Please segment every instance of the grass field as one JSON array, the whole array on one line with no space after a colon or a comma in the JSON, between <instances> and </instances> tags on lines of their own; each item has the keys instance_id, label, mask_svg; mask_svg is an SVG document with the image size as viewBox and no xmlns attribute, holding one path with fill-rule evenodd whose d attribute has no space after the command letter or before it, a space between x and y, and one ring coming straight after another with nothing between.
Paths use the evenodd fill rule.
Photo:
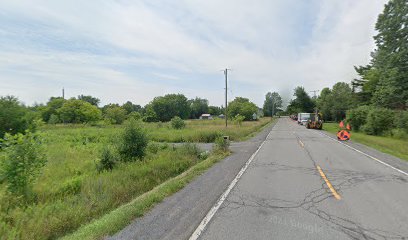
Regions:
<instances>
[{"instance_id":1,"label":"grass field","mask_svg":"<svg viewBox=\"0 0 408 240\"><path fill-rule=\"evenodd\" d=\"M150 150L143 161L123 163L119 164L112 172L97 173L96 168L96 163L101 147L114 142L123 126L108 126L96 127L75 125L61 126L53 126L47 125L40 131L44 138L48 163L44 168L42 174L34 186L36 200L27 206L21 206L13 205L13 200L8 197L3 186L0 186L0 233L1 239L54 239L63 236L125 204L184 172L199 163L201 168L207 166L224 156L220 153L210 155L208 160L201 158L199 150L193 145L175 148L170 145L157 151ZM263 119L256 122L244 122L242 126L230 125L226 131L223 125L224 122L219 120L209 121L187 121L187 128L180 130L176 130L169 128L167 123L149 123L144 125L151 140L163 142L184 142L188 141L211 142L218 136L229 135L232 140L241 140L247 138L269 123L271 119ZM180 188L200 171L195 171L186 178L172 183L156 191L150 200L140 201L136 212L129 212L124 219L117 219L118 215L113 218L123 223L136 216L140 216L157 202ZM109 232L117 230L124 225L116 224L102 227Z\"/></svg>"},{"instance_id":2,"label":"grass field","mask_svg":"<svg viewBox=\"0 0 408 240\"><path fill-rule=\"evenodd\" d=\"M394 138L389 136L374 136L359 132L351 132L351 140L368 146L376 149L380 151L388 154L393 155L404 160L408 161L408 140ZM323 129L329 132L336 134L338 130L338 123L324 123Z\"/></svg>"}]
</instances>

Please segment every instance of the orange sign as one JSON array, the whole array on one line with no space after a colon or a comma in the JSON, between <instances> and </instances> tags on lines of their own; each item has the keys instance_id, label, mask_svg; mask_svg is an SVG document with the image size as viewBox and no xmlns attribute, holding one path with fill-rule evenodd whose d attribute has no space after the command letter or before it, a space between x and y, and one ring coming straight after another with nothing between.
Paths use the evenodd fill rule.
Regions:
<instances>
[{"instance_id":1,"label":"orange sign","mask_svg":"<svg viewBox=\"0 0 408 240\"><path fill-rule=\"evenodd\" d=\"M343 141L349 140L350 138L350 133L348 131L344 130L340 130L339 132L338 130L337 136L338 140Z\"/></svg>"}]
</instances>

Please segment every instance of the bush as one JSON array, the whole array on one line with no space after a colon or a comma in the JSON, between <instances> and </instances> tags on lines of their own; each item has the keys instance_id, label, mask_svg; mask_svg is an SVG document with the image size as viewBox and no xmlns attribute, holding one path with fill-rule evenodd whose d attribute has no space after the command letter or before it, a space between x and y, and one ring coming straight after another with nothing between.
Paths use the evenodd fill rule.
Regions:
<instances>
[{"instance_id":1,"label":"bush","mask_svg":"<svg viewBox=\"0 0 408 240\"><path fill-rule=\"evenodd\" d=\"M395 114L394 123L395 127L404 130L407 134L408 132L408 111L400 111Z\"/></svg>"},{"instance_id":2,"label":"bush","mask_svg":"<svg viewBox=\"0 0 408 240\"><path fill-rule=\"evenodd\" d=\"M112 171L116 163L117 159L115 152L109 147L107 146L105 146L102 150L99 162L97 164L97 171L99 172L108 171Z\"/></svg>"},{"instance_id":3,"label":"bush","mask_svg":"<svg viewBox=\"0 0 408 240\"><path fill-rule=\"evenodd\" d=\"M215 141L215 150L218 151L226 152L229 151L230 141L228 139L224 139L224 137L218 137Z\"/></svg>"},{"instance_id":4,"label":"bush","mask_svg":"<svg viewBox=\"0 0 408 240\"><path fill-rule=\"evenodd\" d=\"M121 124L125 121L127 113L126 110L121 107L115 106L109 106L105 111L105 119L112 124Z\"/></svg>"},{"instance_id":5,"label":"bush","mask_svg":"<svg viewBox=\"0 0 408 240\"><path fill-rule=\"evenodd\" d=\"M235 116L233 120L233 121L239 125L240 126L242 126L242 123L245 119L245 117L239 114Z\"/></svg>"},{"instance_id":6,"label":"bush","mask_svg":"<svg viewBox=\"0 0 408 240\"><path fill-rule=\"evenodd\" d=\"M24 135L20 133L14 135L6 134L2 144L4 149L4 153L0 162L0 182L5 182L8 192L16 196L21 196L25 198L32 194L32 185L39 174L41 169L46 163L46 158L41 147L41 142L38 136L28 132Z\"/></svg>"},{"instance_id":7,"label":"bush","mask_svg":"<svg viewBox=\"0 0 408 240\"><path fill-rule=\"evenodd\" d=\"M118 149L119 154L123 161L132 161L136 159L141 159L145 156L145 152L148 142L147 134L142 127L142 123L139 121L133 119L129 119L129 120L125 122L125 126L123 131L120 137Z\"/></svg>"},{"instance_id":8,"label":"bush","mask_svg":"<svg viewBox=\"0 0 408 240\"><path fill-rule=\"evenodd\" d=\"M102 114L100 110L95 106L87 102L81 100L72 99L65 101L61 108L60 107L57 111L63 123L85 123L94 122L100 120Z\"/></svg>"},{"instance_id":9,"label":"bush","mask_svg":"<svg viewBox=\"0 0 408 240\"><path fill-rule=\"evenodd\" d=\"M390 130L393 128L394 114L392 110L384 108L372 108L369 112L367 116L366 124L362 128L367 134L372 135L381 135Z\"/></svg>"},{"instance_id":10,"label":"bush","mask_svg":"<svg viewBox=\"0 0 408 240\"><path fill-rule=\"evenodd\" d=\"M59 115L52 114L51 115L48 121L49 124L56 124L61 122L58 116Z\"/></svg>"},{"instance_id":11,"label":"bush","mask_svg":"<svg viewBox=\"0 0 408 240\"><path fill-rule=\"evenodd\" d=\"M18 133L22 133L29 127L29 123L26 117L28 112L26 108L18 101L18 99L12 96L8 96L4 97L0 97L0 138L2 138L6 132L14 134Z\"/></svg>"},{"instance_id":12,"label":"bush","mask_svg":"<svg viewBox=\"0 0 408 240\"><path fill-rule=\"evenodd\" d=\"M177 129L181 129L185 127L185 124L184 119L183 121L180 117L176 116L171 119L171 124L172 128Z\"/></svg>"},{"instance_id":13,"label":"bush","mask_svg":"<svg viewBox=\"0 0 408 240\"><path fill-rule=\"evenodd\" d=\"M143 116L142 115L141 113L137 112L130 112L132 113L128 114L128 119L132 118L136 120L141 120Z\"/></svg>"},{"instance_id":14,"label":"bush","mask_svg":"<svg viewBox=\"0 0 408 240\"><path fill-rule=\"evenodd\" d=\"M347 114L347 122L351 125L353 130L359 131L360 129L366 122L369 111L372 109L370 106L365 106L365 105L354 109L348 110L346 116Z\"/></svg>"}]
</instances>

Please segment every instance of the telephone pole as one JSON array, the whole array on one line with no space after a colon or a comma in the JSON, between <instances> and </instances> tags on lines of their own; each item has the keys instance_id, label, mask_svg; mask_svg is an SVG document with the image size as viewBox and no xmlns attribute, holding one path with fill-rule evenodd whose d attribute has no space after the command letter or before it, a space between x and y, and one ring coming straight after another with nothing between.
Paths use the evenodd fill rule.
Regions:
<instances>
[{"instance_id":1,"label":"telephone pole","mask_svg":"<svg viewBox=\"0 0 408 240\"><path fill-rule=\"evenodd\" d=\"M228 106L228 70L231 70L227 68L224 70L225 80L225 115L224 113L225 117L225 125L227 128L228 124L227 108Z\"/></svg>"},{"instance_id":2,"label":"telephone pole","mask_svg":"<svg viewBox=\"0 0 408 240\"><path fill-rule=\"evenodd\" d=\"M318 90L314 90L309 92L313 92L314 94L314 95L315 100L317 96L316 93L320 91Z\"/></svg>"},{"instance_id":3,"label":"telephone pole","mask_svg":"<svg viewBox=\"0 0 408 240\"><path fill-rule=\"evenodd\" d=\"M63 86L62 91L62 98L65 99L65 91Z\"/></svg>"}]
</instances>

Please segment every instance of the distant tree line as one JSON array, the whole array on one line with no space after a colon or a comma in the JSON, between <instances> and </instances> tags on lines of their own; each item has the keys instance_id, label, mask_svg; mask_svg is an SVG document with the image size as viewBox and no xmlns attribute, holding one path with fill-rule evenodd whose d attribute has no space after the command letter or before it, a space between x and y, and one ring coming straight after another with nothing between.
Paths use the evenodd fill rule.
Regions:
<instances>
[{"instance_id":1,"label":"distant tree line","mask_svg":"<svg viewBox=\"0 0 408 240\"><path fill-rule=\"evenodd\" d=\"M354 66L359 78L352 80L350 84L343 82L338 82L331 88L324 88L316 99L310 97L303 87L297 87L294 92L294 98L290 103L287 109L287 113L312 112L317 108L323 115L325 121L336 121L345 120L351 124L354 130L363 131L368 134L377 135L387 134L399 137L408 138L408 22L408 2L404 0L391 0L385 6L383 12L379 15L375 28L379 34L373 36L377 47L371 54L371 62L365 66Z\"/></svg>"},{"instance_id":2,"label":"distant tree line","mask_svg":"<svg viewBox=\"0 0 408 240\"><path fill-rule=\"evenodd\" d=\"M14 134L19 132L22 133L27 129L35 127L34 120L37 119L44 123L53 124L76 124L89 123L94 124L102 121L106 124L121 124L127 119L132 118L148 122L165 122L169 121L175 117L182 119L198 119L203 113L208 113L214 116L218 116L225 113L225 108L216 106L210 106L208 100L197 97L193 99L188 99L184 94L167 94L167 95L156 97L153 100L143 107L128 101L122 105L118 104L109 104L99 107L100 101L97 97L86 95L80 95L76 98L65 99L61 97L51 97L47 103L43 104L37 104L31 107L24 106L18 99L12 96L0 97L0 139L7 132ZM247 98L238 97L229 103L228 115L232 120L238 115L243 116L243 120L253 120L253 114L258 114L258 107Z\"/></svg>"}]
</instances>

